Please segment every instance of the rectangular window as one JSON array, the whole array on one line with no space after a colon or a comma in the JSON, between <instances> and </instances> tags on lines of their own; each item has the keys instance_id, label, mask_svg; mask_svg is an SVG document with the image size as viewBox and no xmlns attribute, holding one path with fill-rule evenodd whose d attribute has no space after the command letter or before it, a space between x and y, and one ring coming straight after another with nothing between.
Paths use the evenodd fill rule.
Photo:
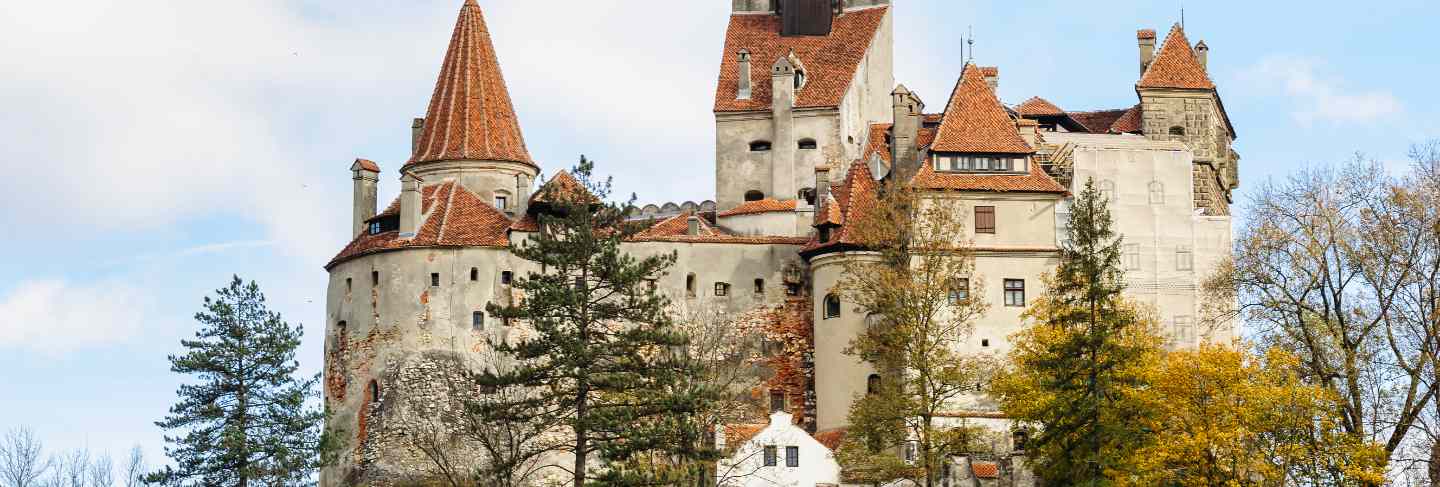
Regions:
<instances>
[{"instance_id":1,"label":"rectangular window","mask_svg":"<svg viewBox=\"0 0 1440 487\"><path fill-rule=\"evenodd\" d=\"M714 284L714 290L715 296L719 297L723 297L728 296L730 286L728 283L718 282Z\"/></svg>"},{"instance_id":2,"label":"rectangular window","mask_svg":"<svg viewBox=\"0 0 1440 487\"><path fill-rule=\"evenodd\" d=\"M379 271L372 271L371 275L372 287L378 286L379 282Z\"/></svg>"},{"instance_id":3,"label":"rectangular window","mask_svg":"<svg viewBox=\"0 0 1440 487\"><path fill-rule=\"evenodd\" d=\"M1141 269L1140 248L1139 244L1126 244L1123 251L1122 260L1124 266L1126 270L1137 270Z\"/></svg>"},{"instance_id":4,"label":"rectangular window","mask_svg":"<svg viewBox=\"0 0 1440 487\"><path fill-rule=\"evenodd\" d=\"M1024 280L1016 279L1004 279L1004 306L1021 307L1025 306L1025 284Z\"/></svg>"},{"instance_id":5,"label":"rectangular window","mask_svg":"<svg viewBox=\"0 0 1440 487\"><path fill-rule=\"evenodd\" d=\"M770 392L770 408L771 412L784 411L786 407L786 398L783 390L777 389L772 389Z\"/></svg>"},{"instance_id":6,"label":"rectangular window","mask_svg":"<svg viewBox=\"0 0 1440 487\"><path fill-rule=\"evenodd\" d=\"M1174 321L1172 335L1174 341L1177 346L1186 347L1194 346L1195 339L1192 320L1190 316L1175 316Z\"/></svg>"},{"instance_id":7,"label":"rectangular window","mask_svg":"<svg viewBox=\"0 0 1440 487\"><path fill-rule=\"evenodd\" d=\"M496 195L494 199L495 205L496 208L502 210L508 208L508 196L500 196Z\"/></svg>"},{"instance_id":8,"label":"rectangular window","mask_svg":"<svg viewBox=\"0 0 1440 487\"><path fill-rule=\"evenodd\" d=\"M975 233L996 234L995 207L991 206L978 206L974 208L975 220Z\"/></svg>"},{"instance_id":9,"label":"rectangular window","mask_svg":"<svg viewBox=\"0 0 1440 487\"><path fill-rule=\"evenodd\" d=\"M513 280L513 273L510 271L502 271L501 276L501 285L510 285Z\"/></svg>"},{"instance_id":10,"label":"rectangular window","mask_svg":"<svg viewBox=\"0 0 1440 487\"><path fill-rule=\"evenodd\" d=\"M764 466L776 466L778 462L778 454L777 447L772 445L764 447L763 459L764 461Z\"/></svg>"},{"instance_id":11,"label":"rectangular window","mask_svg":"<svg viewBox=\"0 0 1440 487\"><path fill-rule=\"evenodd\" d=\"M916 461L918 450L916 441L907 441L904 450L904 461L908 464L912 464Z\"/></svg>"},{"instance_id":12,"label":"rectangular window","mask_svg":"<svg viewBox=\"0 0 1440 487\"><path fill-rule=\"evenodd\" d=\"M786 446L786 467L799 467L799 450L798 446Z\"/></svg>"},{"instance_id":13,"label":"rectangular window","mask_svg":"<svg viewBox=\"0 0 1440 487\"><path fill-rule=\"evenodd\" d=\"M476 331L481 331L484 327L484 311L474 311L472 314L472 329Z\"/></svg>"},{"instance_id":14,"label":"rectangular window","mask_svg":"<svg viewBox=\"0 0 1440 487\"><path fill-rule=\"evenodd\" d=\"M440 286L440 273L431 273L431 286L436 287Z\"/></svg>"},{"instance_id":15,"label":"rectangular window","mask_svg":"<svg viewBox=\"0 0 1440 487\"><path fill-rule=\"evenodd\" d=\"M955 307L969 297L969 285L968 278L960 278L952 281L948 294L947 299L948 304Z\"/></svg>"},{"instance_id":16,"label":"rectangular window","mask_svg":"<svg viewBox=\"0 0 1440 487\"><path fill-rule=\"evenodd\" d=\"M1192 248L1187 245L1180 245L1176 251L1176 260L1177 270L1184 271L1188 271L1193 270L1194 264L1194 256Z\"/></svg>"}]
</instances>

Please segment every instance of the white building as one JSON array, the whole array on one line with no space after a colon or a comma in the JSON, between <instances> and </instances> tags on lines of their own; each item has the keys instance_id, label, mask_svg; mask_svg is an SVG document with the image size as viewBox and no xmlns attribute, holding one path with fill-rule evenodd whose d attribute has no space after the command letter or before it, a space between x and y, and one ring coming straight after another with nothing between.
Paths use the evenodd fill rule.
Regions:
<instances>
[{"instance_id":1,"label":"white building","mask_svg":"<svg viewBox=\"0 0 1440 487\"><path fill-rule=\"evenodd\" d=\"M770 424L749 438L727 438L723 431L717 435L717 445L723 449L734 446L734 454L720 462L717 468L717 486L722 487L814 487L818 485L838 485L840 481L840 468L833 455L832 451L794 423L792 415L784 412L771 413ZM739 440L739 445L730 445Z\"/></svg>"}]
</instances>

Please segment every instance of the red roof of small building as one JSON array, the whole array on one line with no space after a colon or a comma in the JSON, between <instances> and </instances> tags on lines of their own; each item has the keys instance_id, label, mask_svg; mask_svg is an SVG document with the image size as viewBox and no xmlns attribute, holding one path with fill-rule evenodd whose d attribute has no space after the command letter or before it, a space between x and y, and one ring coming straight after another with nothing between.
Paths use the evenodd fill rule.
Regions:
<instances>
[{"instance_id":1,"label":"red roof of small building","mask_svg":"<svg viewBox=\"0 0 1440 487\"><path fill-rule=\"evenodd\" d=\"M1159 52L1137 84L1138 88L1165 88L1214 90L1215 86L1203 66L1199 62L1181 26L1177 23L1172 28Z\"/></svg>"},{"instance_id":2,"label":"red roof of small building","mask_svg":"<svg viewBox=\"0 0 1440 487\"><path fill-rule=\"evenodd\" d=\"M520 162L535 165L525 143L482 11L473 0L467 0L461 10L431 98L416 150L407 165L446 160L484 160Z\"/></svg>"},{"instance_id":3,"label":"red roof of small building","mask_svg":"<svg viewBox=\"0 0 1440 487\"><path fill-rule=\"evenodd\" d=\"M366 232L359 235L326 265L327 270L342 262L361 256L384 251L422 247L508 247L508 231L512 223L509 218L476 195L453 181L421 187L421 221L414 238L401 238L396 230L372 235ZM399 198L386 211L379 216L399 214Z\"/></svg>"},{"instance_id":4,"label":"red roof of small building","mask_svg":"<svg viewBox=\"0 0 1440 487\"><path fill-rule=\"evenodd\" d=\"M798 200L791 199L787 200L778 200L769 198L758 200L745 202L731 209L718 213L716 217L722 217L777 212L787 212L794 211L798 205Z\"/></svg>"},{"instance_id":5,"label":"red roof of small building","mask_svg":"<svg viewBox=\"0 0 1440 487\"><path fill-rule=\"evenodd\" d=\"M1023 116L1063 116L1068 114L1066 112L1047 100L1037 96L1027 100L1016 107L1016 112Z\"/></svg>"},{"instance_id":6,"label":"red roof of small building","mask_svg":"<svg viewBox=\"0 0 1440 487\"><path fill-rule=\"evenodd\" d=\"M572 175L567 171L562 170L556 173L537 190L530 198L531 203L552 203L575 202L597 203L601 201Z\"/></svg>"},{"instance_id":7,"label":"red roof of small building","mask_svg":"<svg viewBox=\"0 0 1440 487\"><path fill-rule=\"evenodd\" d=\"M985 461L973 461L971 464L971 468L975 476L975 477L983 479L994 479L999 478L999 467L997 463Z\"/></svg>"},{"instance_id":8,"label":"red roof of small building","mask_svg":"<svg viewBox=\"0 0 1440 487\"><path fill-rule=\"evenodd\" d=\"M848 429L844 428L834 428L830 429L818 431L811 436L827 448L833 451L839 448L848 433Z\"/></svg>"},{"instance_id":9,"label":"red roof of small building","mask_svg":"<svg viewBox=\"0 0 1440 487\"><path fill-rule=\"evenodd\" d=\"M760 245L764 244L801 245L807 242L807 238L801 237L769 236L744 236L731 234L722 229L710 224L708 220L697 216L698 230L696 235L689 235L689 220L693 213L686 212L660 221L631 237L628 241L637 242L707 243L724 244L739 244Z\"/></svg>"},{"instance_id":10,"label":"red roof of small building","mask_svg":"<svg viewBox=\"0 0 1440 487\"><path fill-rule=\"evenodd\" d=\"M1127 110L1109 127L1108 131L1112 133L1140 133L1143 131L1142 118L1142 108L1139 104Z\"/></svg>"},{"instance_id":11,"label":"red roof of small building","mask_svg":"<svg viewBox=\"0 0 1440 487\"><path fill-rule=\"evenodd\" d=\"M985 80L979 68L972 64L966 66L952 94L931 150L938 152L1030 154L1035 151L1018 134L1016 125Z\"/></svg>"},{"instance_id":12,"label":"red roof of small building","mask_svg":"<svg viewBox=\"0 0 1440 487\"><path fill-rule=\"evenodd\" d=\"M723 426L724 430L726 446L732 448L738 447L749 441L765 429L769 425L763 424L728 424Z\"/></svg>"},{"instance_id":13,"label":"red roof of small building","mask_svg":"<svg viewBox=\"0 0 1440 487\"><path fill-rule=\"evenodd\" d=\"M834 18L832 32L826 36L780 36L780 17L776 15L732 14L727 31L714 108L718 112L769 110L771 106L771 68L777 60L793 52L806 69L806 85L796 92L796 107L834 107L839 105L848 89L887 12L888 6L847 12ZM739 72L738 53L744 49L750 52L752 94L749 99L737 99Z\"/></svg>"},{"instance_id":14,"label":"red roof of small building","mask_svg":"<svg viewBox=\"0 0 1440 487\"><path fill-rule=\"evenodd\" d=\"M834 246L859 244L858 238L850 233L851 222L857 221L878 205L878 187L865 162L856 160L850 167L843 184L833 188L831 195L817 216L815 225L839 225L837 229L831 232L830 239L826 242L820 242L817 234L812 236L802 251L809 252Z\"/></svg>"},{"instance_id":15,"label":"red roof of small building","mask_svg":"<svg viewBox=\"0 0 1440 487\"><path fill-rule=\"evenodd\" d=\"M380 172L379 166L374 162L367 159L357 158L352 165L352 167L358 166L360 169L372 172Z\"/></svg>"}]
</instances>

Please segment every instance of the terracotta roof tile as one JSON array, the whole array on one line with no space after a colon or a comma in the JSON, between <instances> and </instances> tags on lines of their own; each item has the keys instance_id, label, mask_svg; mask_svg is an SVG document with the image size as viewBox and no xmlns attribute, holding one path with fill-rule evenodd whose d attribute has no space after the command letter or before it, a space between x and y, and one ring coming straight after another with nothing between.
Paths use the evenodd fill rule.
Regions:
<instances>
[{"instance_id":1,"label":"terracotta roof tile","mask_svg":"<svg viewBox=\"0 0 1440 487\"><path fill-rule=\"evenodd\" d=\"M997 463L984 461L973 461L971 464L971 468L975 476L975 477L983 479L994 479L999 478L999 468Z\"/></svg>"},{"instance_id":2,"label":"terracotta roof tile","mask_svg":"<svg viewBox=\"0 0 1440 487\"><path fill-rule=\"evenodd\" d=\"M999 68L995 66L980 66L979 69L982 76L988 78L995 77L999 77Z\"/></svg>"},{"instance_id":3,"label":"terracotta roof tile","mask_svg":"<svg viewBox=\"0 0 1440 487\"><path fill-rule=\"evenodd\" d=\"M735 448L749 441L769 425L764 424L728 424L723 426L725 435L725 442L728 448Z\"/></svg>"},{"instance_id":4,"label":"terracotta roof tile","mask_svg":"<svg viewBox=\"0 0 1440 487\"><path fill-rule=\"evenodd\" d=\"M745 202L734 208L718 213L717 217L723 217L752 214L779 212L790 212L795 210L798 205L798 200L778 200L767 198L761 200Z\"/></svg>"},{"instance_id":5,"label":"terracotta roof tile","mask_svg":"<svg viewBox=\"0 0 1440 487\"><path fill-rule=\"evenodd\" d=\"M1019 135L1015 124L981 75L981 70L972 64L966 67L950 98L934 144L930 149L942 152L1030 154L1034 152Z\"/></svg>"},{"instance_id":6,"label":"terracotta roof tile","mask_svg":"<svg viewBox=\"0 0 1440 487\"><path fill-rule=\"evenodd\" d=\"M807 239L803 237L759 236L736 236L712 225L704 218L698 218L699 226L698 235L688 235L689 218L694 214L687 212L660 221L631 237L630 241L639 242L709 243L724 244L766 244L799 245L806 243Z\"/></svg>"},{"instance_id":7,"label":"terracotta roof tile","mask_svg":"<svg viewBox=\"0 0 1440 487\"><path fill-rule=\"evenodd\" d=\"M1039 165L1031 162L1029 174L953 172L934 171L932 160L926 162L913 178L913 183L920 188L938 190L1006 192L1028 192L1066 194L1067 190L1042 170Z\"/></svg>"},{"instance_id":8,"label":"terracotta roof tile","mask_svg":"<svg viewBox=\"0 0 1440 487\"><path fill-rule=\"evenodd\" d=\"M1137 84L1138 88L1165 88L1214 90L1215 85L1197 59L1183 29L1179 24L1175 24L1172 28L1159 52Z\"/></svg>"},{"instance_id":9,"label":"terracotta roof tile","mask_svg":"<svg viewBox=\"0 0 1440 487\"><path fill-rule=\"evenodd\" d=\"M1045 99L1037 96L1027 100L1016 107L1016 111L1023 116L1062 116L1067 115L1067 112Z\"/></svg>"},{"instance_id":10,"label":"terracotta roof tile","mask_svg":"<svg viewBox=\"0 0 1440 487\"><path fill-rule=\"evenodd\" d=\"M845 182L833 190L831 198L827 199L827 204L817 216L816 225L829 224L840 226L831 233L830 239L826 242L820 242L817 234L811 236L802 252L810 252L831 247L860 244L857 237L850 234L848 224L863 217L878 206L878 187L865 161L856 160L847 172Z\"/></svg>"},{"instance_id":11,"label":"terracotta roof tile","mask_svg":"<svg viewBox=\"0 0 1440 487\"><path fill-rule=\"evenodd\" d=\"M361 233L326 265L327 270L342 262L361 256L384 251L411 248L436 247L505 247L509 245L507 232L513 224L505 215L485 202L478 196L452 181L421 187L422 211L421 223L414 238L400 238L399 232L393 231L377 234ZM391 206L394 215L399 213L399 198Z\"/></svg>"},{"instance_id":12,"label":"terracotta roof tile","mask_svg":"<svg viewBox=\"0 0 1440 487\"><path fill-rule=\"evenodd\" d=\"M1113 133L1139 133L1143 131L1142 120L1142 110L1141 105L1137 105L1127 110L1109 127L1108 132Z\"/></svg>"},{"instance_id":13,"label":"terracotta roof tile","mask_svg":"<svg viewBox=\"0 0 1440 487\"><path fill-rule=\"evenodd\" d=\"M1067 115L1080 124L1090 133L1107 133L1110 127L1122 116L1131 109L1114 109L1112 110L1084 111L1077 111L1067 112Z\"/></svg>"},{"instance_id":14,"label":"terracotta roof tile","mask_svg":"<svg viewBox=\"0 0 1440 487\"><path fill-rule=\"evenodd\" d=\"M777 60L793 51L806 68L807 84L796 93L796 107L838 107L849 87L888 10L888 6L848 12L835 18L831 34L827 36L796 36L784 37L780 35L780 18L775 15L738 14L731 16L727 31L714 108L716 112L766 110L771 109L771 80L770 69ZM752 96L746 100L737 99L739 72L738 54L742 49L750 51Z\"/></svg>"},{"instance_id":15,"label":"terracotta roof tile","mask_svg":"<svg viewBox=\"0 0 1440 487\"><path fill-rule=\"evenodd\" d=\"M1137 39L1156 39L1156 31L1153 29L1141 29L1137 31Z\"/></svg>"},{"instance_id":16,"label":"terracotta roof tile","mask_svg":"<svg viewBox=\"0 0 1440 487\"><path fill-rule=\"evenodd\" d=\"M870 125L867 147L861 157L862 160L868 160L872 154L879 154L884 162L888 165L893 164L890 144L888 142L888 138L893 125L888 123L876 123ZM923 147L917 143L917 147Z\"/></svg>"},{"instance_id":17,"label":"terracotta roof tile","mask_svg":"<svg viewBox=\"0 0 1440 487\"><path fill-rule=\"evenodd\" d=\"M827 448L833 451L839 448L848 432L847 428L833 428L830 429L818 431L812 435L816 440Z\"/></svg>"},{"instance_id":18,"label":"terracotta roof tile","mask_svg":"<svg viewBox=\"0 0 1440 487\"><path fill-rule=\"evenodd\" d=\"M482 11L473 1L467 1L461 10L430 101L416 151L407 165L436 161L460 159L510 161L534 164L525 143Z\"/></svg>"},{"instance_id":19,"label":"terracotta roof tile","mask_svg":"<svg viewBox=\"0 0 1440 487\"><path fill-rule=\"evenodd\" d=\"M352 168L357 166L361 169L372 172L380 172L379 166L374 162L367 159L357 158L352 165Z\"/></svg>"},{"instance_id":20,"label":"terracotta roof tile","mask_svg":"<svg viewBox=\"0 0 1440 487\"><path fill-rule=\"evenodd\" d=\"M556 203L566 201L587 201L593 204L601 201L572 175L567 171L559 171L554 175L530 197L530 203Z\"/></svg>"}]
</instances>

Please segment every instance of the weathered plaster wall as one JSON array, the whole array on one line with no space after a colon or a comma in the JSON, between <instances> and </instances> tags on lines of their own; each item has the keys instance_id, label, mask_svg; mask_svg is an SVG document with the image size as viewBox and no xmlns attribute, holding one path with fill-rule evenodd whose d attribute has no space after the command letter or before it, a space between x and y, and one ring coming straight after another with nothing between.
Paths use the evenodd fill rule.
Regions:
<instances>
[{"instance_id":1,"label":"weathered plaster wall","mask_svg":"<svg viewBox=\"0 0 1440 487\"><path fill-rule=\"evenodd\" d=\"M759 236L785 236L802 237L807 236L813 231L814 207L806 204L802 199L800 208L792 212L776 212L748 214L720 217L718 223L722 227L738 235Z\"/></svg>"},{"instance_id":2,"label":"weathered plaster wall","mask_svg":"<svg viewBox=\"0 0 1440 487\"><path fill-rule=\"evenodd\" d=\"M417 165L412 169L415 174L428 183L434 183L450 178L456 179L461 185L480 197L483 202L492 203L495 197L502 195L508 197L509 205L504 211L514 216L523 214L539 170L530 164L502 161L441 161Z\"/></svg>"}]
</instances>

